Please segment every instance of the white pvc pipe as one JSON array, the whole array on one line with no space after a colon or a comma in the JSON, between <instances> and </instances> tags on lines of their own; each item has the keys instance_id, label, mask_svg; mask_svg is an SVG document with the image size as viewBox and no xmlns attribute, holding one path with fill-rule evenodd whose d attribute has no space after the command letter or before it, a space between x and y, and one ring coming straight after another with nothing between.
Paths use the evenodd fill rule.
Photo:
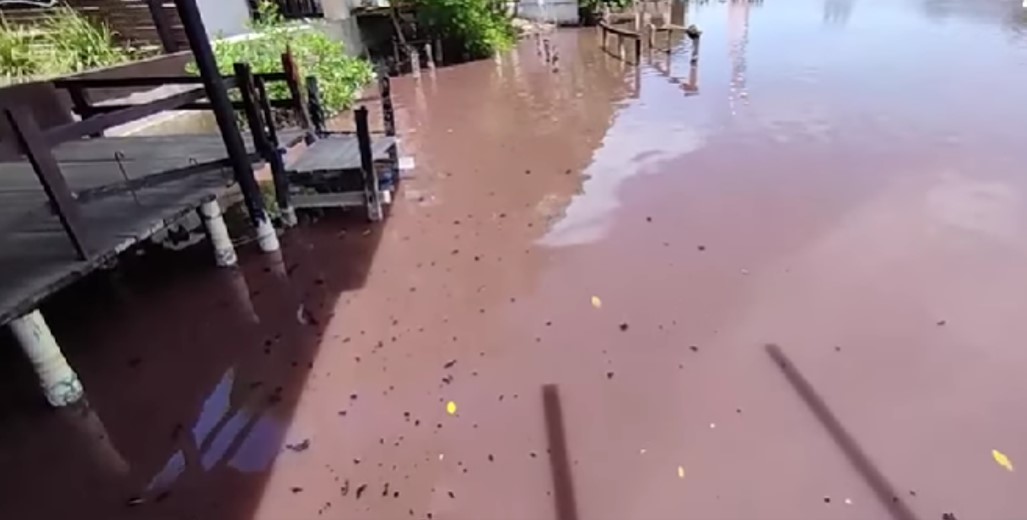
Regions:
<instances>
[{"instance_id":1,"label":"white pvc pipe","mask_svg":"<svg viewBox=\"0 0 1027 520\"><path fill-rule=\"evenodd\" d=\"M280 246L274 226L265 215L264 218L260 219L256 229L258 242L261 250L266 253L280 250Z\"/></svg>"},{"instance_id":2,"label":"white pvc pipe","mask_svg":"<svg viewBox=\"0 0 1027 520\"><path fill-rule=\"evenodd\" d=\"M202 218L209 237L213 246L217 265L223 267L229 267L237 264L237 256L219 205L216 199L202 203L199 212Z\"/></svg>"},{"instance_id":3,"label":"white pvc pipe","mask_svg":"<svg viewBox=\"0 0 1027 520\"><path fill-rule=\"evenodd\" d=\"M83 395L83 388L77 376L68 364L39 310L35 310L10 322L9 326L36 373L41 387L48 402L54 406L66 406L79 400Z\"/></svg>"},{"instance_id":4,"label":"white pvc pipe","mask_svg":"<svg viewBox=\"0 0 1027 520\"><path fill-rule=\"evenodd\" d=\"M295 208L291 207L281 208L281 220L285 227L293 227L297 225L298 221Z\"/></svg>"}]
</instances>

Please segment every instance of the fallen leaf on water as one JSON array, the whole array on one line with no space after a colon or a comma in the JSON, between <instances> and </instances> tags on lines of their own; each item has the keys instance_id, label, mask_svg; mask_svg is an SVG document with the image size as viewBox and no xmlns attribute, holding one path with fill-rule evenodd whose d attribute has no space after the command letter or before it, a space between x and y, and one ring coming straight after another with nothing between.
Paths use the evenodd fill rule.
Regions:
<instances>
[{"instance_id":1,"label":"fallen leaf on water","mask_svg":"<svg viewBox=\"0 0 1027 520\"><path fill-rule=\"evenodd\" d=\"M596 309L601 308L602 304L602 303L601 299L597 296L592 296L591 299L591 303L593 307L598 308Z\"/></svg>"},{"instance_id":2,"label":"fallen leaf on water","mask_svg":"<svg viewBox=\"0 0 1027 520\"><path fill-rule=\"evenodd\" d=\"M682 466L678 466L677 471L678 477L682 479L685 477L685 471L683 467Z\"/></svg>"},{"instance_id":3,"label":"fallen leaf on water","mask_svg":"<svg viewBox=\"0 0 1027 520\"><path fill-rule=\"evenodd\" d=\"M1009 471L1014 471L1013 464L1007 456L1001 452L993 449L992 451L992 455L997 464L998 464Z\"/></svg>"},{"instance_id":4,"label":"fallen leaf on water","mask_svg":"<svg viewBox=\"0 0 1027 520\"><path fill-rule=\"evenodd\" d=\"M457 406L455 402L451 401L449 401L446 406L446 410L450 415L454 415L455 414L457 410Z\"/></svg>"}]
</instances>

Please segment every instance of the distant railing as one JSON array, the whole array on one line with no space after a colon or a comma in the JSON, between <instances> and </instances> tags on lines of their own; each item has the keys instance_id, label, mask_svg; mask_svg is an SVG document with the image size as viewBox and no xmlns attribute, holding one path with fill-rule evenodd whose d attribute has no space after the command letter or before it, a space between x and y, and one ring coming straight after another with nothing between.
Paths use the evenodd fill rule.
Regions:
<instances>
[{"instance_id":1,"label":"distant railing","mask_svg":"<svg viewBox=\"0 0 1027 520\"><path fill-rule=\"evenodd\" d=\"M281 14L288 19L317 18L323 18L324 14L323 7L320 0L273 0L277 5ZM249 0L251 12L255 18L258 12L257 8L258 0Z\"/></svg>"}]
</instances>

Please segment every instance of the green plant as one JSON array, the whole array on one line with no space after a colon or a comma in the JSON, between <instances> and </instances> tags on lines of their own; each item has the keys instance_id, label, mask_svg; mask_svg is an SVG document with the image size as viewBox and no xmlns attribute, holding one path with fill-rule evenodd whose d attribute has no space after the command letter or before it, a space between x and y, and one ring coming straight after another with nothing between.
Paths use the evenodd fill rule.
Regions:
<instances>
[{"instance_id":1,"label":"green plant","mask_svg":"<svg viewBox=\"0 0 1027 520\"><path fill-rule=\"evenodd\" d=\"M63 6L55 9L46 15L39 24L19 25L9 23L0 16L0 78L6 83L32 80L44 76L68 74L129 61L142 54L135 49L122 45L115 41L115 33L105 24L94 22L70 8Z\"/></svg>"},{"instance_id":2,"label":"green plant","mask_svg":"<svg viewBox=\"0 0 1027 520\"><path fill-rule=\"evenodd\" d=\"M608 7L611 11L616 12L620 11L632 5L632 0L580 0L579 3L580 7L595 13L601 12L603 7Z\"/></svg>"},{"instance_id":3,"label":"green plant","mask_svg":"<svg viewBox=\"0 0 1027 520\"><path fill-rule=\"evenodd\" d=\"M40 64L34 57L32 48L33 36L31 32L23 27L9 25L0 15L0 75L2 75L1 83L17 82L24 78L30 77L38 72Z\"/></svg>"},{"instance_id":4,"label":"green plant","mask_svg":"<svg viewBox=\"0 0 1027 520\"><path fill-rule=\"evenodd\" d=\"M315 76L318 80L326 114L331 115L350 107L362 88L373 78L372 67L364 60L348 56L342 43L334 40L322 32L299 23L286 22L279 13L276 5L266 0L259 5L257 19L250 24L254 34L249 38L240 40L218 41L213 48L221 74L234 74L234 63L248 63L255 73L278 72L282 71L281 56L287 49L291 51L302 76ZM288 98L288 88L281 82L268 83L269 96L276 99ZM196 73L195 65L191 65L189 71Z\"/></svg>"},{"instance_id":5,"label":"green plant","mask_svg":"<svg viewBox=\"0 0 1027 520\"><path fill-rule=\"evenodd\" d=\"M416 0L419 20L432 33L442 37L459 41L472 58L488 57L498 51L510 48L516 40L516 33L505 10L505 2L497 0Z\"/></svg>"},{"instance_id":6,"label":"green plant","mask_svg":"<svg viewBox=\"0 0 1027 520\"><path fill-rule=\"evenodd\" d=\"M40 27L45 37L46 43L51 47L57 70L62 71L74 72L114 65L131 60L131 53L127 48L120 45L114 40L115 34L106 24L90 20L70 7L62 6L47 15Z\"/></svg>"}]
</instances>

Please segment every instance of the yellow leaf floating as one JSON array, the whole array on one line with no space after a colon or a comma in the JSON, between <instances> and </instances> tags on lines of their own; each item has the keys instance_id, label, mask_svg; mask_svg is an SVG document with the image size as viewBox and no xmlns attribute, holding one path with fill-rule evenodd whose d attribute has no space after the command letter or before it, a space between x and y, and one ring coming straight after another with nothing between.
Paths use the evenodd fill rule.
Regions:
<instances>
[{"instance_id":1,"label":"yellow leaf floating","mask_svg":"<svg viewBox=\"0 0 1027 520\"><path fill-rule=\"evenodd\" d=\"M455 402L451 401L449 401L446 406L446 410L450 415L454 415L455 414L457 410L457 406Z\"/></svg>"},{"instance_id":2,"label":"yellow leaf floating","mask_svg":"<svg viewBox=\"0 0 1027 520\"><path fill-rule=\"evenodd\" d=\"M1013 464L1007 456L1001 452L993 449L992 451L992 455L997 464L1001 466L1010 472L1014 471Z\"/></svg>"},{"instance_id":3,"label":"yellow leaf floating","mask_svg":"<svg viewBox=\"0 0 1027 520\"><path fill-rule=\"evenodd\" d=\"M602 304L602 303L601 299L597 296L592 296L591 299L591 303L593 307L598 308L596 309L601 308Z\"/></svg>"},{"instance_id":4,"label":"yellow leaf floating","mask_svg":"<svg viewBox=\"0 0 1027 520\"><path fill-rule=\"evenodd\" d=\"M682 466L678 466L677 471L678 477L682 479L685 477L685 471L683 467Z\"/></svg>"}]
</instances>

